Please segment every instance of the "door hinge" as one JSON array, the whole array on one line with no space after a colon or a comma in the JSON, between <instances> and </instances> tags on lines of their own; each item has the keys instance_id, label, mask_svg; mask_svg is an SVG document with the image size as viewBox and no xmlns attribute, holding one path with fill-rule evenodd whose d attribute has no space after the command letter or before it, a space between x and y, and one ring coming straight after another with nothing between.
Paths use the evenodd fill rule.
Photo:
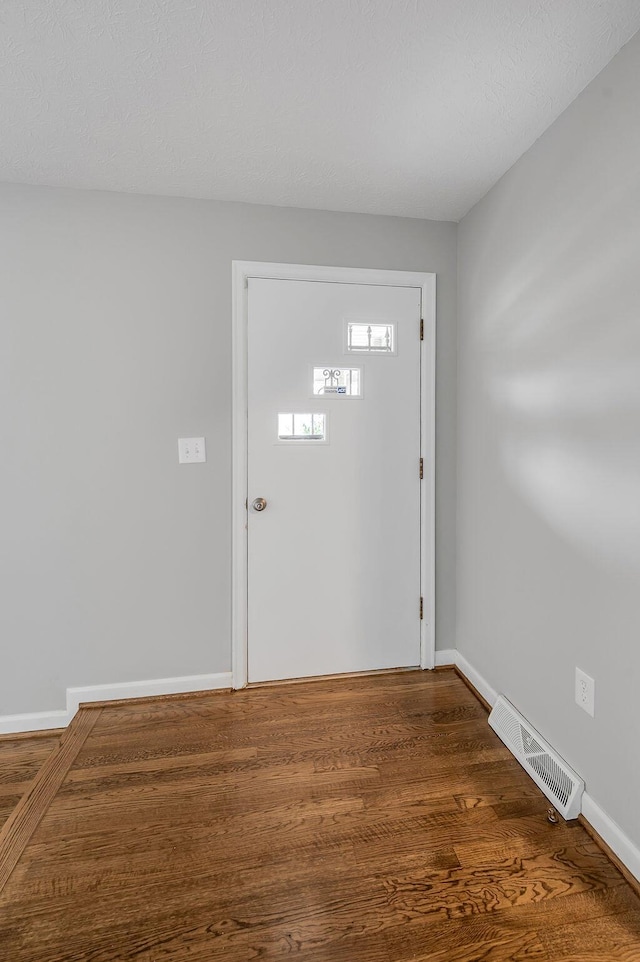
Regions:
<instances>
[{"instance_id":1,"label":"door hinge","mask_svg":"<svg viewBox=\"0 0 640 962\"><path fill-rule=\"evenodd\" d=\"M424 462L422 456L419 460L419 476L420 480L423 480L424 476Z\"/></svg>"},{"instance_id":2,"label":"door hinge","mask_svg":"<svg viewBox=\"0 0 640 962\"><path fill-rule=\"evenodd\" d=\"M424 339L424 319L420 319L420 340L423 341Z\"/></svg>"},{"instance_id":3,"label":"door hinge","mask_svg":"<svg viewBox=\"0 0 640 962\"><path fill-rule=\"evenodd\" d=\"M421 595L420 600L420 620L423 620L424 606L423 602L423 598Z\"/></svg>"}]
</instances>

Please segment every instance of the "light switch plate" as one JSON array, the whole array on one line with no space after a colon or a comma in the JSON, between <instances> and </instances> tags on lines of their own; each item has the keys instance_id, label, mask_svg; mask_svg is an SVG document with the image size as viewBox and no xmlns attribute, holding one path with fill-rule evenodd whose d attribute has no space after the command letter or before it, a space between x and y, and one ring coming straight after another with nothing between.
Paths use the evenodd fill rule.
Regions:
<instances>
[{"instance_id":1,"label":"light switch plate","mask_svg":"<svg viewBox=\"0 0 640 962\"><path fill-rule=\"evenodd\" d=\"M182 438L178 439L178 443L179 463L197 463L206 461L206 456L205 437L198 438Z\"/></svg>"}]
</instances>

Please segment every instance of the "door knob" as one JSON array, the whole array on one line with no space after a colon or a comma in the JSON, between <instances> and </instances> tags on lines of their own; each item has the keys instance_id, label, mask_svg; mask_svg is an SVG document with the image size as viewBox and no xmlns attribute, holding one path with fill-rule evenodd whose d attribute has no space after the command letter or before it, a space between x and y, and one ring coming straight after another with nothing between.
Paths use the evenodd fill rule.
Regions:
<instances>
[{"instance_id":1,"label":"door knob","mask_svg":"<svg viewBox=\"0 0 640 962\"><path fill-rule=\"evenodd\" d=\"M255 499L254 499L252 503L252 507L255 511L260 512L266 509L267 503L266 499L260 497Z\"/></svg>"}]
</instances>

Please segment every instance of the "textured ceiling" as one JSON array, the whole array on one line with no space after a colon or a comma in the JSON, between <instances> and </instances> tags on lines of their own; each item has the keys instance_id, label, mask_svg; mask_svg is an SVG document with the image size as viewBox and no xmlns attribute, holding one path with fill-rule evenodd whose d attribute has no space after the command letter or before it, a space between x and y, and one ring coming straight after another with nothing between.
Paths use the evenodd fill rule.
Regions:
<instances>
[{"instance_id":1,"label":"textured ceiling","mask_svg":"<svg viewBox=\"0 0 640 962\"><path fill-rule=\"evenodd\" d=\"M640 0L4 0L0 5L0 180L457 220L466 213L640 27Z\"/></svg>"}]
</instances>

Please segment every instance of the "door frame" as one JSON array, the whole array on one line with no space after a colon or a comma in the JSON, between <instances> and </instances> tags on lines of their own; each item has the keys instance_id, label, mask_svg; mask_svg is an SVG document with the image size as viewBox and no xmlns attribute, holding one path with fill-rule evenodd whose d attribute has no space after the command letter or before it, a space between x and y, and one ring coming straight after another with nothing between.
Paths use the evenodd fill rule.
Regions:
<instances>
[{"instance_id":1,"label":"door frame","mask_svg":"<svg viewBox=\"0 0 640 962\"><path fill-rule=\"evenodd\" d=\"M424 338L421 344L421 453L424 464L420 503L421 525L420 551L421 555L421 591L424 601L420 640L420 668L427 669L435 668L435 413L436 345L436 273L284 264L233 260L232 265L232 610L232 685L234 689L246 687L248 680L248 547L247 524L248 480L248 278L259 278L415 288L421 289L422 318L424 322Z\"/></svg>"}]
</instances>

